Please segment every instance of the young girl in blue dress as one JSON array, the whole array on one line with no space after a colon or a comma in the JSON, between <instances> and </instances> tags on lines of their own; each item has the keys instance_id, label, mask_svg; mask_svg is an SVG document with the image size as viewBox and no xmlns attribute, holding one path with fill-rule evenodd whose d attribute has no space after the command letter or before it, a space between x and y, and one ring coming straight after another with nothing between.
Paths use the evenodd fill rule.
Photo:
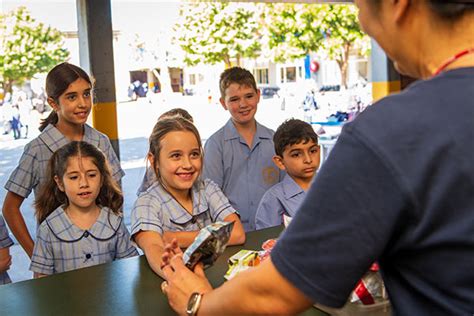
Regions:
<instances>
[{"instance_id":1,"label":"young girl in blue dress","mask_svg":"<svg viewBox=\"0 0 474 316\"><path fill-rule=\"evenodd\" d=\"M35 204L37 220L40 224L37 233L37 239L34 247L30 269L34 272L36 277L87 267L137 255L137 251L130 241L130 235L124 224L122 215L120 210L123 203L123 196L116 182L112 177L104 154L95 146L83 141L73 141L56 151L51 158L48 167L47 177L37 197Z\"/></svg>"},{"instance_id":2,"label":"young girl in blue dress","mask_svg":"<svg viewBox=\"0 0 474 316\"><path fill-rule=\"evenodd\" d=\"M181 117L161 118L156 124L150 137L148 159L156 175L156 181L143 193L139 196L132 211L131 220L131 233L138 246L143 250L152 269L158 274L163 276L160 268L163 249L163 241L167 242L176 239L180 247L186 247L190 245L201 228L216 221L225 221L234 222L234 227L228 244L242 244L245 240L245 234L237 212L230 204L227 198L216 184L207 179L203 180L200 177L203 161L201 140L198 131L192 122Z\"/></svg>"},{"instance_id":3,"label":"young girl in blue dress","mask_svg":"<svg viewBox=\"0 0 474 316\"><path fill-rule=\"evenodd\" d=\"M117 182L123 177L124 173L108 137L86 124L89 115L93 104L93 81L86 72L79 67L65 62L54 67L47 75L46 84L47 101L53 110L49 116L42 123L40 127L41 134L25 146L23 154L16 168L5 185L5 188L8 192L3 203L3 214L13 234L30 258L31 257L34 244L21 213L20 208L23 202L33 190L36 198L40 185L45 179L46 169L49 159L57 149L72 141L85 141L98 147L105 153L112 170L112 175Z\"/></svg>"}]
</instances>

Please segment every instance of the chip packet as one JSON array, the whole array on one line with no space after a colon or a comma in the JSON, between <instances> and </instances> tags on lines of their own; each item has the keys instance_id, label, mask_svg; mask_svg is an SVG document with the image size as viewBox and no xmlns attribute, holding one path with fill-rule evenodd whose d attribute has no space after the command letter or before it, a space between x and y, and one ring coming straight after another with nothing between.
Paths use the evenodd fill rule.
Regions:
<instances>
[{"instance_id":1,"label":"chip packet","mask_svg":"<svg viewBox=\"0 0 474 316\"><path fill-rule=\"evenodd\" d=\"M183 261L188 268L193 269L198 262L202 262L204 264L204 268L211 266L220 255L224 252L230 237L233 228L234 222L215 222L201 229L193 242L186 250L183 255Z\"/></svg>"},{"instance_id":2,"label":"chip packet","mask_svg":"<svg viewBox=\"0 0 474 316\"><path fill-rule=\"evenodd\" d=\"M226 273L224 277L227 281L231 279L241 272L257 266L262 262L267 259L270 255L271 251L276 243L276 239L270 239L265 241L262 245L262 250L258 251L250 250L241 250L229 258L229 268Z\"/></svg>"},{"instance_id":3,"label":"chip packet","mask_svg":"<svg viewBox=\"0 0 474 316\"><path fill-rule=\"evenodd\" d=\"M229 258L229 268L223 277L227 280L231 279L241 272L246 270L252 267L254 267L260 264L259 252L250 250L241 250Z\"/></svg>"},{"instance_id":4,"label":"chip packet","mask_svg":"<svg viewBox=\"0 0 474 316\"><path fill-rule=\"evenodd\" d=\"M374 263L366 274L362 278L357 284L350 297L350 302L355 303L366 305L371 305L384 300L388 299L387 294L385 290L384 283L382 277L379 272L379 267L377 263Z\"/></svg>"},{"instance_id":5,"label":"chip packet","mask_svg":"<svg viewBox=\"0 0 474 316\"><path fill-rule=\"evenodd\" d=\"M347 302L343 307L338 309L332 308L319 304L315 304L316 307L332 315L337 316L387 316L391 315L391 307L377 263L374 263L366 274L361 278L352 292Z\"/></svg>"}]
</instances>

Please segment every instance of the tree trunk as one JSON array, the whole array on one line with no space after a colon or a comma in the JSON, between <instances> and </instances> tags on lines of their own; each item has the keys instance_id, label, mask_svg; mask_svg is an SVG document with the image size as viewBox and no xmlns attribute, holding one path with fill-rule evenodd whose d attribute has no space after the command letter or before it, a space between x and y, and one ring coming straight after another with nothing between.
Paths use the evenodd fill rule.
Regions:
<instances>
[{"instance_id":1,"label":"tree trunk","mask_svg":"<svg viewBox=\"0 0 474 316\"><path fill-rule=\"evenodd\" d=\"M342 62L341 69L341 74L342 84L345 89L347 89L348 85L347 80L348 82L348 77L347 79L348 73L347 69L348 67L348 62L349 61L345 60Z\"/></svg>"},{"instance_id":2,"label":"tree trunk","mask_svg":"<svg viewBox=\"0 0 474 316\"><path fill-rule=\"evenodd\" d=\"M12 93L13 80L6 79L3 83L4 94L6 94L8 92Z\"/></svg>"},{"instance_id":3,"label":"tree trunk","mask_svg":"<svg viewBox=\"0 0 474 316\"><path fill-rule=\"evenodd\" d=\"M230 56L226 54L223 56L223 60L225 64L225 68L227 69L232 67L232 62L231 64Z\"/></svg>"},{"instance_id":4,"label":"tree trunk","mask_svg":"<svg viewBox=\"0 0 474 316\"><path fill-rule=\"evenodd\" d=\"M339 66L341 74L341 82L342 86L346 89L348 88L348 66L350 49L351 47L351 43L346 43L343 48L343 52L340 57L341 57L337 62Z\"/></svg>"}]
</instances>

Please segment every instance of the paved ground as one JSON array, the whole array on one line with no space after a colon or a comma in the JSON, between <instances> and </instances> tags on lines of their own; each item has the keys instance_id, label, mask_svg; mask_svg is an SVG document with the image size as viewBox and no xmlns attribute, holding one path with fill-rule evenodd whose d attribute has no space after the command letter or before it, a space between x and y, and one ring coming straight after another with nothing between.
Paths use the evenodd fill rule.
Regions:
<instances>
[{"instance_id":1,"label":"paved ground","mask_svg":"<svg viewBox=\"0 0 474 316\"><path fill-rule=\"evenodd\" d=\"M119 103L118 108L118 117L120 152L122 167L126 173L122 181L123 190L125 198L124 207L126 221L129 225L130 211L136 197L135 193L143 176L145 168L145 157L147 150L147 139L158 116L162 113L174 107L181 107L189 111L194 118L196 124L201 134L201 138L206 139L226 122L229 114L214 100L210 104L206 97L186 97L174 95L165 99L159 94L149 101L144 99L133 102ZM15 167L22 153L24 145L38 134L37 129L39 117L34 117L28 139L13 140L13 135L0 135L0 186L0 201L2 205L6 192L3 187L11 172ZM286 119L291 117L302 118L303 113L297 100L288 98L285 103L285 109L282 111L282 99L272 99L262 100L259 106L257 117L258 121L273 129ZM16 282L31 278L31 274L28 269L29 265L29 260L20 246L16 245L10 248L13 257L13 265L9 272L13 281ZM33 213L32 194L23 204L22 210L30 232L34 233L36 225Z\"/></svg>"}]
</instances>

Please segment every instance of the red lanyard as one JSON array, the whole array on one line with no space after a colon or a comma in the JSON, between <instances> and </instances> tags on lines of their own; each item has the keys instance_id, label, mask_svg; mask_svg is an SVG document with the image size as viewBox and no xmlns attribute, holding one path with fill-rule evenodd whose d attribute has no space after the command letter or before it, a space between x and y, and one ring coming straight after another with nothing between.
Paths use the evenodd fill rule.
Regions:
<instances>
[{"instance_id":1,"label":"red lanyard","mask_svg":"<svg viewBox=\"0 0 474 316\"><path fill-rule=\"evenodd\" d=\"M474 53L474 48L469 48L471 49L466 49L459 52L447 60L434 72L433 76L435 76L442 72L444 70L451 64L457 60L465 55Z\"/></svg>"}]
</instances>

